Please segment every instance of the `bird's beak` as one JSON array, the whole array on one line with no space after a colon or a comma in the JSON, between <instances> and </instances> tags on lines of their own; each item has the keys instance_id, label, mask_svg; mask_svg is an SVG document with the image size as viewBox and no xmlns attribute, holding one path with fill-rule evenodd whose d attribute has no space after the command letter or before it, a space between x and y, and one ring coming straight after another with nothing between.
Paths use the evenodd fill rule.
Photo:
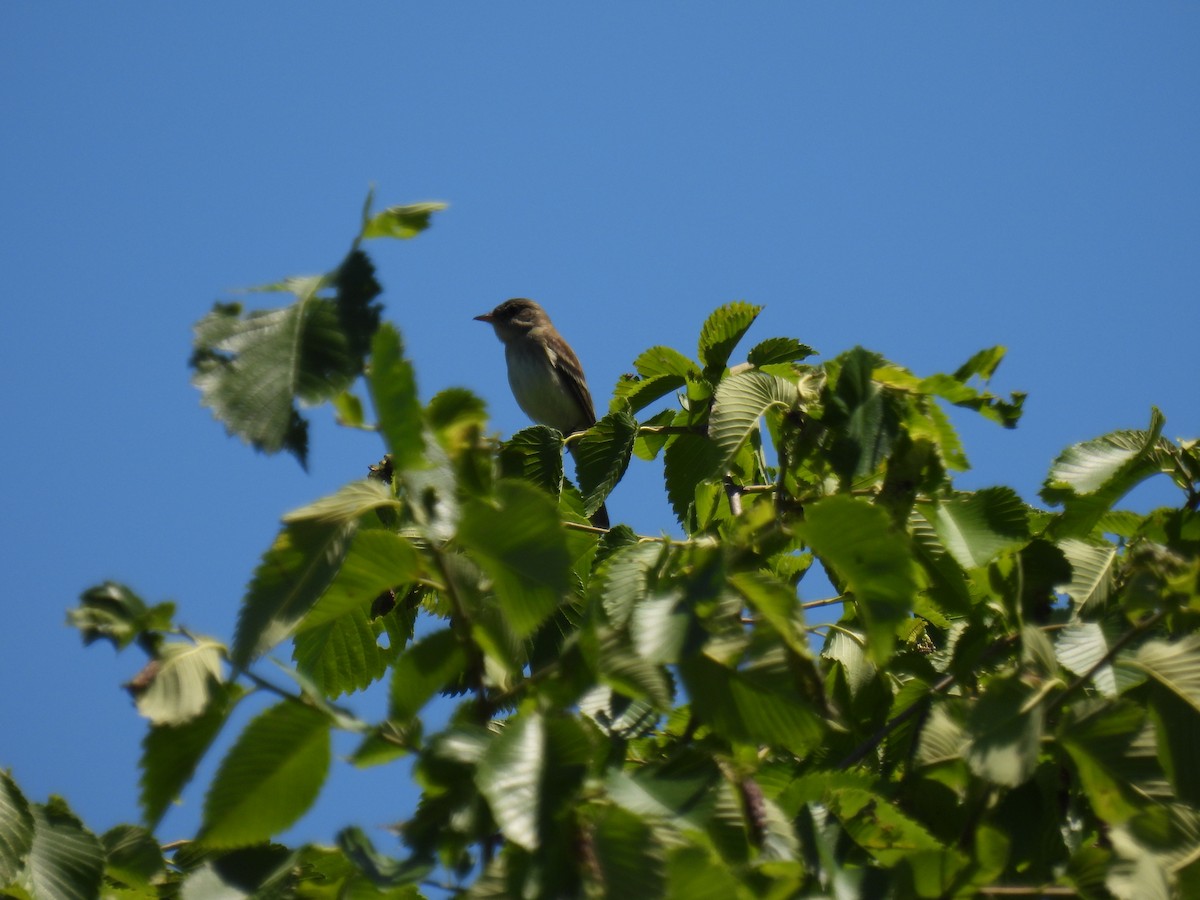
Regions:
<instances>
[{"instance_id":1,"label":"bird's beak","mask_svg":"<svg viewBox=\"0 0 1200 900\"><path fill-rule=\"evenodd\" d=\"M494 313L487 313L474 317L474 320L479 321L490 323L494 322Z\"/></svg>"}]
</instances>

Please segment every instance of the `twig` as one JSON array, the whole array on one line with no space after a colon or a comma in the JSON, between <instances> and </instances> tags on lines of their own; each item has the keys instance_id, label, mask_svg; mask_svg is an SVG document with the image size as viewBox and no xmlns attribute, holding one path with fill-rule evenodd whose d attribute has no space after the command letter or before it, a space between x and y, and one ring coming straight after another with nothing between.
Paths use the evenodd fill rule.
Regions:
<instances>
[{"instance_id":1,"label":"twig","mask_svg":"<svg viewBox=\"0 0 1200 900\"><path fill-rule=\"evenodd\" d=\"M819 600L806 602L801 604L801 609L807 610L845 602L845 595L840 595L835 597Z\"/></svg>"}]
</instances>

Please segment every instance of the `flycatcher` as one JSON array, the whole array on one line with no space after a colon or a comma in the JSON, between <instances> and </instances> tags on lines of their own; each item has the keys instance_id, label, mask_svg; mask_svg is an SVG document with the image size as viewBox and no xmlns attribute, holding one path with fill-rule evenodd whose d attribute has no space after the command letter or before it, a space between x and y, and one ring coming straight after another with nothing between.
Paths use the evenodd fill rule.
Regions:
<instances>
[{"instance_id":1,"label":"flycatcher","mask_svg":"<svg viewBox=\"0 0 1200 900\"><path fill-rule=\"evenodd\" d=\"M491 324L504 346L510 387L519 406L535 423L552 427L566 436L589 428L597 422L593 402L578 357L553 325L549 317L539 304L529 299L518 298L505 301L490 312L474 319ZM591 518L598 527L610 527L606 508L602 505Z\"/></svg>"}]
</instances>

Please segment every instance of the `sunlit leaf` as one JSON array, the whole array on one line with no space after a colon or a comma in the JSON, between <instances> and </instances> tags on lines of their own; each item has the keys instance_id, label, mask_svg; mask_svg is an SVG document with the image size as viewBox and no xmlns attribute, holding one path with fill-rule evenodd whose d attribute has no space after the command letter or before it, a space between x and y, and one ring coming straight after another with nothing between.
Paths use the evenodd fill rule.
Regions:
<instances>
[{"instance_id":1,"label":"sunlit leaf","mask_svg":"<svg viewBox=\"0 0 1200 900\"><path fill-rule=\"evenodd\" d=\"M324 593L337 573L355 530L354 523L318 520L302 520L286 526L266 553L256 570L241 607L230 660L237 667L243 667L253 658L285 638Z\"/></svg>"},{"instance_id":2,"label":"sunlit leaf","mask_svg":"<svg viewBox=\"0 0 1200 900\"><path fill-rule=\"evenodd\" d=\"M610 413L599 420L575 445L575 455L579 487L584 499L584 513L589 516L597 511L608 494L623 476L628 465L637 433L637 423L628 412L622 410Z\"/></svg>"},{"instance_id":3,"label":"sunlit leaf","mask_svg":"<svg viewBox=\"0 0 1200 900\"><path fill-rule=\"evenodd\" d=\"M389 717L401 723L417 716L428 700L454 680L465 669L466 659L459 641L449 629L441 629L426 636L412 645L397 659L392 671L389 710Z\"/></svg>"},{"instance_id":4,"label":"sunlit leaf","mask_svg":"<svg viewBox=\"0 0 1200 900\"><path fill-rule=\"evenodd\" d=\"M1119 667L1141 671L1152 677L1195 709L1200 712L1200 635L1193 634L1175 642L1156 640L1146 642L1131 655L1121 655L1117 661Z\"/></svg>"},{"instance_id":5,"label":"sunlit leaf","mask_svg":"<svg viewBox=\"0 0 1200 900\"><path fill-rule=\"evenodd\" d=\"M132 888L147 890L165 872L166 864L159 843L149 830L135 826L121 825L107 831L101 838L106 857L105 874L108 878L117 880Z\"/></svg>"},{"instance_id":6,"label":"sunlit leaf","mask_svg":"<svg viewBox=\"0 0 1200 900\"><path fill-rule=\"evenodd\" d=\"M757 367L778 363L789 363L800 362L816 353L814 349L792 338L775 337L766 339L755 345L747 355L747 361Z\"/></svg>"},{"instance_id":7,"label":"sunlit leaf","mask_svg":"<svg viewBox=\"0 0 1200 900\"><path fill-rule=\"evenodd\" d=\"M48 897L57 900L90 900L100 894L104 861L103 847L97 837L84 826L61 798L52 798L48 804L33 804L31 810L35 824L32 845L27 856L25 875L35 898Z\"/></svg>"},{"instance_id":8,"label":"sunlit leaf","mask_svg":"<svg viewBox=\"0 0 1200 900\"><path fill-rule=\"evenodd\" d=\"M505 837L527 850L536 850L543 840L538 821L543 798L541 790L545 761L545 725L539 714L528 713L513 717L487 749L476 770L476 783L488 802L496 821Z\"/></svg>"},{"instance_id":9,"label":"sunlit leaf","mask_svg":"<svg viewBox=\"0 0 1200 900\"><path fill-rule=\"evenodd\" d=\"M293 658L299 670L311 679L324 696L331 698L363 689L381 677L392 654L380 646L378 633L369 620L367 610L361 606L344 614L298 632L294 643Z\"/></svg>"},{"instance_id":10,"label":"sunlit leaf","mask_svg":"<svg viewBox=\"0 0 1200 900\"><path fill-rule=\"evenodd\" d=\"M709 426L709 437L721 451L718 469L724 469L751 432L758 427L758 421L767 410L773 408L792 409L801 402L801 391L795 382L756 371L748 371L723 379L717 388Z\"/></svg>"},{"instance_id":11,"label":"sunlit leaf","mask_svg":"<svg viewBox=\"0 0 1200 900\"><path fill-rule=\"evenodd\" d=\"M497 483L495 504L474 500L464 508L458 534L462 544L476 553L481 564L492 580L504 616L517 636L527 636L553 612L569 589L570 557L555 506L544 493L523 482L504 480Z\"/></svg>"},{"instance_id":12,"label":"sunlit leaf","mask_svg":"<svg viewBox=\"0 0 1200 900\"><path fill-rule=\"evenodd\" d=\"M933 514L933 522L943 546L965 570L985 566L1001 552L1022 546L1030 539L1027 508L1014 491L1008 488L989 488L971 493L961 493L938 503Z\"/></svg>"},{"instance_id":13,"label":"sunlit leaf","mask_svg":"<svg viewBox=\"0 0 1200 900\"><path fill-rule=\"evenodd\" d=\"M719 308L709 315L702 328L699 341L699 356L707 373L718 373L725 368L733 349L753 323L762 308L742 301L734 301Z\"/></svg>"},{"instance_id":14,"label":"sunlit leaf","mask_svg":"<svg viewBox=\"0 0 1200 900\"><path fill-rule=\"evenodd\" d=\"M193 642L176 641L164 644L159 651L156 670L148 685L135 693L138 711L156 725L177 725L196 717L208 706L214 682L221 681L222 645L210 639L200 638Z\"/></svg>"},{"instance_id":15,"label":"sunlit leaf","mask_svg":"<svg viewBox=\"0 0 1200 900\"><path fill-rule=\"evenodd\" d=\"M861 613L867 629L868 651L877 662L883 661L890 652L895 640L895 626L911 612L917 585L915 562L907 534L894 529L886 510L847 495L835 495L808 505L802 528L804 539L821 561L843 581Z\"/></svg>"},{"instance_id":16,"label":"sunlit leaf","mask_svg":"<svg viewBox=\"0 0 1200 900\"><path fill-rule=\"evenodd\" d=\"M150 728L143 741L141 758L140 801L145 823L151 827L156 826L172 803L191 779L200 761L227 720L231 710L244 693L239 686L221 686L202 715L179 725L163 725Z\"/></svg>"},{"instance_id":17,"label":"sunlit leaf","mask_svg":"<svg viewBox=\"0 0 1200 900\"><path fill-rule=\"evenodd\" d=\"M206 797L200 840L208 847L226 848L244 846L264 841L290 826L310 807L325 780L331 756L330 721L324 713L291 701L284 701L262 712L247 725L221 763Z\"/></svg>"},{"instance_id":18,"label":"sunlit leaf","mask_svg":"<svg viewBox=\"0 0 1200 900\"><path fill-rule=\"evenodd\" d=\"M7 884L15 879L33 842L34 821L29 804L8 772L0 771L0 885Z\"/></svg>"},{"instance_id":19,"label":"sunlit leaf","mask_svg":"<svg viewBox=\"0 0 1200 900\"><path fill-rule=\"evenodd\" d=\"M363 479L351 482L333 493L304 506L285 513L281 520L287 524L308 520L338 524L349 524L368 512L385 507L398 508L399 504L385 484L375 479Z\"/></svg>"},{"instance_id":20,"label":"sunlit leaf","mask_svg":"<svg viewBox=\"0 0 1200 900\"><path fill-rule=\"evenodd\" d=\"M973 772L995 784L1012 787L1022 784L1031 777L1037 764L1044 717L1042 706L1028 704L1033 690L1016 678L997 678L992 681L983 695L970 709L965 725L969 742L965 756Z\"/></svg>"},{"instance_id":21,"label":"sunlit leaf","mask_svg":"<svg viewBox=\"0 0 1200 900\"><path fill-rule=\"evenodd\" d=\"M351 612L364 609L384 591L402 586L415 580L421 573L421 561L412 543L400 535L389 531L375 529L356 532L334 577L311 608L293 628L298 633L323 625Z\"/></svg>"},{"instance_id":22,"label":"sunlit leaf","mask_svg":"<svg viewBox=\"0 0 1200 900\"><path fill-rule=\"evenodd\" d=\"M175 607L173 603L165 603L149 606L127 586L109 581L88 589L81 594L79 607L68 611L68 623L80 631L85 645L100 639L110 640L117 649L122 649L146 631L170 629Z\"/></svg>"},{"instance_id":23,"label":"sunlit leaf","mask_svg":"<svg viewBox=\"0 0 1200 900\"><path fill-rule=\"evenodd\" d=\"M554 496L558 496L563 486L563 437L557 430L541 425L518 431L499 448L498 459L502 477L521 479L536 485Z\"/></svg>"},{"instance_id":24,"label":"sunlit leaf","mask_svg":"<svg viewBox=\"0 0 1200 900\"><path fill-rule=\"evenodd\" d=\"M376 333L372 344L370 369L367 380L375 408L379 430L391 455L395 470L401 471L419 466L424 458L423 420L412 363L405 357L403 343L399 332L386 322Z\"/></svg>"},{"instance_id":25,"label":"sunlit leaf","mask_svg":"<svg viewBox=\"0 0 1200 900\"><path fill-rule=\"evenodd\" d=\"M392 206L372 216L364 221L361 233L363 239L386 238L406 239L414 237L429 227L432 214L447 209L447 203L435 201Z\"/></svg>"}]
</instances>

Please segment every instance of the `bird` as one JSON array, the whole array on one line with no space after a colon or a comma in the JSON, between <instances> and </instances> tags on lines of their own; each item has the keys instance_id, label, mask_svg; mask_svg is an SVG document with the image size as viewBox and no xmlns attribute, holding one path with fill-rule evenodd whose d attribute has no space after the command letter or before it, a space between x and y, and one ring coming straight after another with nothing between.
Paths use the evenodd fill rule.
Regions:
<instances>
[{"instance_id":1,"label":"bird","mask_svg":"<svg viewBox=\"0 0 1200 900\"><path fill-rule=\"evenodd\" d=\"M554 326L545 310L534 300L514 297L501 303L488 313L476 316L475 320L491 324L499 340L504 344L509 384L520 409L535 423L556 429L565 436L588 429L596 423L594 404L578 357ZM606 507L602 505L590 519L598 527L609 528L609 520ZM570 446L571 453L575 455L575 446Z\"/></svg>"}]
</instances>

